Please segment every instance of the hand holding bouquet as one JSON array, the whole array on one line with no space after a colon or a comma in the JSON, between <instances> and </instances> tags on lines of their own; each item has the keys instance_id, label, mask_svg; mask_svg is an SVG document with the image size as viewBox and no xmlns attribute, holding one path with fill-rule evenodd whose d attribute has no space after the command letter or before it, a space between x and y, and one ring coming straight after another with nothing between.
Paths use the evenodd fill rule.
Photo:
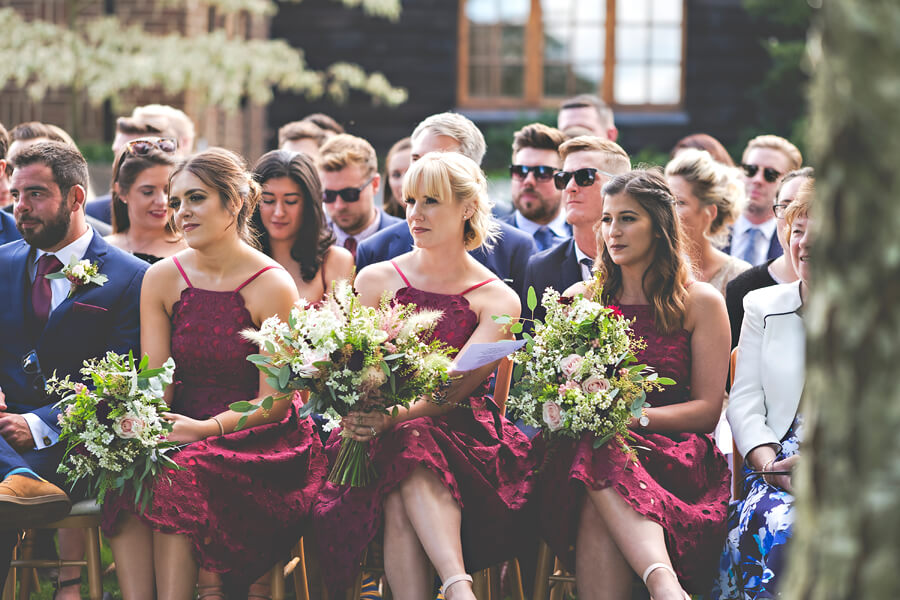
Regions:
<instances>
[{"instance_id":1,"label":"hand holding bouquet","mask_svg":"<svg viewBox=\"0 0 900 600\"><path fill-rule=\"evenodd\" d=\"M53 377L48 381L48 390L61 396L58 419L61 428L60 441L66 443L66 453L57 470L71 483L86 479L89 493L101 504L108 491L120 491L130 482L135 490L135 504L143 512L152 500L152 479L168 468L180 468L165 453L176 444L165 440L173 425L161 416L168 408L163 398L165 387L172 382L175 366L171 356L161 368L147 369L147 355L136 365L132 354L126 357L110 352L104 358L85 361L81 373L92 381L94 390L79 382Z\"/></svg>"},{"instance_id":2,"label":"hand holding bouquet","mask_svg":"<svg viewBox=\"0 0 900 600\"><path fill-rule=\"evenodd\" d=\"M408 406L419 397L430 393L448 381L451 349L436 341L425 342L441 315L441 311L418 311L414 305L391 304L385 297L377 308L363 306L348 281L336 283L333 291L319 305L309 305L303 299L293 308L286 324L276 317L265 320L259 331L247 331L243 333L266 353L247 357L268 376L268 384L286 396L297 390L309 390L309 398L300 416L320 413L327 419L326 431L332 429L351 411L386 411ZM368 446L345 435L339 456L329 477L331 483L364 486L376 476L368 459ZM235 411L249 413L259 409L252 403L235 403L230 407ZM264 409L271 407L272 399L267 397L260 406Z\"/></svg>"},{"instance_id":3,"label":"hand holding bouquet","mask_svg":"<svg viewBox=\"0 0 900 600\"><path fill-rule=\"evenodd\" d=\"M628 425L632 417L640 417L647 404L646 392L674 384L673 380L657 376L648 365L638 364L635 356L644 346L643 340L636 338L630 328L630 323L616 307L608 307L579 295L571 299L561 298L558 292L548 289L541 300L547 312L545 322L536 321L533 336L524 334L528 344L512 357L516 362L516 383L507 404L521 413L524 423L541 428L551 436L579 437L584 431L595 435L595 449L615 437L624 447L626 439L630 438ZM533 311L535 300L533 290L529 290L529 303Z\"/></svg>"}]
</instances>

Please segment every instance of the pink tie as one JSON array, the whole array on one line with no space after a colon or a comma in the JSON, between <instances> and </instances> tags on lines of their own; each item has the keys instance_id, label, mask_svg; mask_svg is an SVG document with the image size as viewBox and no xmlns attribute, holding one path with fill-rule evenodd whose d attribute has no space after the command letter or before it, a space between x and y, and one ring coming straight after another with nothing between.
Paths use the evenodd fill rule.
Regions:
<instances>
[{"instance_id":1,"label":"pink tie","mask_svg":"<svg viewBox=\"0 0 900 600\"><path fill-rule=\"evenodd\" d=\"M39 321L42 325L46 324L49 317L52 298L51 281L44 276L58 271L64 266L55 255L45 254L38 259L37 266L37 273L32 287L31 296L34 313Z\"/></svg>"}]
</instances>

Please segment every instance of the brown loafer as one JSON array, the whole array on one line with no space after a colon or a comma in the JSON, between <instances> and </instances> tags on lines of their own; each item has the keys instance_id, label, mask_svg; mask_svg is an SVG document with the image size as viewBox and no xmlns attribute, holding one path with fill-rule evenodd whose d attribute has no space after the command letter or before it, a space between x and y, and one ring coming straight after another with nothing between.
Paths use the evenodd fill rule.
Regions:
<instances>
[{"instance_id":1,"label":"brown loafer","mask_svg":"<svg viewBox=\"0 0 900 600\"><path fill-rule=\"evenodd\" d=\"M71 501L62 489L44 480L38 480L22 475L11 475L0 483L0 529L24 529L42 526L65 517L71 508Z\"/></svg>"}]
</instances>

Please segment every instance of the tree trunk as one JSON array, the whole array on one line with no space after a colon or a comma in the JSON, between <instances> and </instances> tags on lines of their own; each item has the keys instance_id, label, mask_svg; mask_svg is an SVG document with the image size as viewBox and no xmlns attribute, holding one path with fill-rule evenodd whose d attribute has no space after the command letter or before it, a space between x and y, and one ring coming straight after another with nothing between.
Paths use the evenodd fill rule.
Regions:
<instances>
[{"instance_id":1,"label":"tree trunk","mask_svg":"<svg viewBox=\"0 0 900 600\"><path fill-rule=\"evenodd\" d=\"M813 259L812 296L804 316L808 329L806 389L802 411L808 422L804 463L798 474L796 535L790 557L790 576L782 597L792 599L900 599L900 385L892 379L900 362L900 70L900 4L894 0L824 0L819 33L811 37L810 50L815 72L812 85L810 143L817 174L817 202L811 210L817 233Z\"/></svg>"}]
</instances>

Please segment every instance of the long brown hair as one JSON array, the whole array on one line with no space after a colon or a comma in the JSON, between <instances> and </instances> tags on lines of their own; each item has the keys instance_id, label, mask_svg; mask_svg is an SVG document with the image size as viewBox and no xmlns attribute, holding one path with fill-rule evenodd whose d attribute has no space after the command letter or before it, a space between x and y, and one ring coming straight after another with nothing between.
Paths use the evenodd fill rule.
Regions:
<instances>
[{"instance_id":1,"label":"long brown hair","mask_svg":"<svg viewBox=\"0 0 900 600\"><path fill-rule=\"evenodd\" d=\"M675 209L675 198L659 169L633 171L615 177L603 187L603 197L624 193L638 202L651 218L654 239L652 260L642 279L642 287L653 312L656 329L663 334L672 334L683 326L686 311L687 287L690 278L688 265L684 259L683 236ZM615 304L622 291L623 283L621 268L613 262L604 242L598 239L598 248L602 248L600 266L603 289L601 299L604 304Z\"/></svg>"},{"instance_id":2,"label":"long brown hair","mask_svg":"<svg viewBox=\"0 0 900 600\"><path fill-rule=\"evenodd\" d=\"M147 154L138 156L131 153L126 145L117 156L113 168L111 199L111 224L113 233L126 232L130 227L130 220L127 207L116 190L116 183L123 194L127 194L141 173L147 169L156 166L165 166L174 167L175 161L172 155L153 149ZM171 234L173 230L171 220L167 224L167 229Z\"/></svg>"}]
</instances>

